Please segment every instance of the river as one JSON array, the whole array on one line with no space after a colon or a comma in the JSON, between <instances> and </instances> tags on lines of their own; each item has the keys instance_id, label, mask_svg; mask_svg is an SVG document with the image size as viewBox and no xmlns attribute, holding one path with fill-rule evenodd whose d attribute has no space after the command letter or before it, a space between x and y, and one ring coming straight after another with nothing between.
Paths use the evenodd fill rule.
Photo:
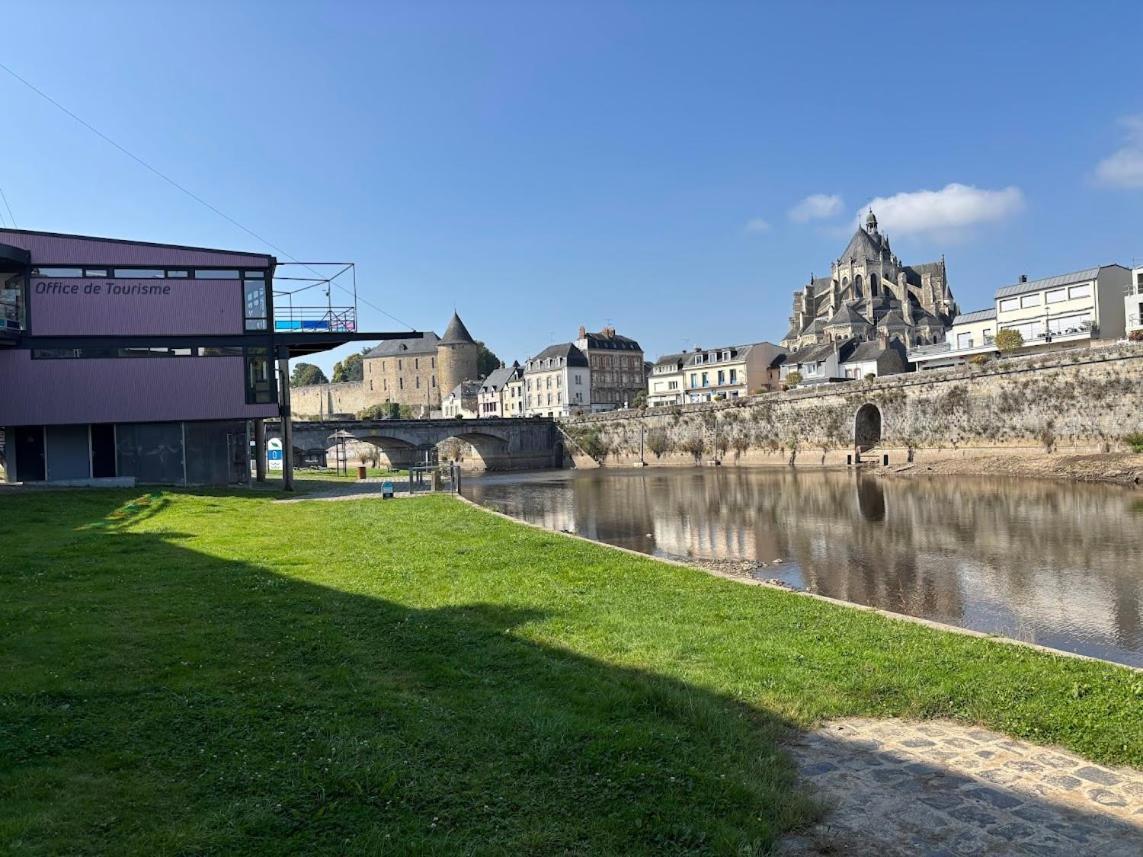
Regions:
<instances>
[{"instance_id":1,"label":"river","mask_svg":"<svg viewBox=\"0 0 1143 857\"><path fill-rule=\"evenodd\" d=\"M657 556L758 566L742 572L827 596L1135 666L1143 666L1143 493L1116 486L1009 479L947 478L882 479L833 471L795 471L737 468L650 468L499 474L465 479L463 493L474 501L523 520Z\"/></svg>"}]
</instances>

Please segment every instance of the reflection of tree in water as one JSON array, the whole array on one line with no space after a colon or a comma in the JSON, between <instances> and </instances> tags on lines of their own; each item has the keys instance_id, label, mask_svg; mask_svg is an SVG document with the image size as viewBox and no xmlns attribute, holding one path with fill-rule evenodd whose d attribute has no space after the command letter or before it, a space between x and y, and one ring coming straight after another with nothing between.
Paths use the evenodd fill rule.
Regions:
<instances>
[{"instance_id":1,"label":"reflection of tree in water","mask_svg":"<svg viewBox=\"0 0 1143 857\"><path fill-rule=\"evenodd\" d=\"M806 587L824 595L945 621L1052 642L1054 632L1086 639L1088 652L1107 645L1143 655L1143 539L1132 493L1110 486L970 478L886 480L840 472L799 472L720 468L663 470L585 472L529 493L522 516L531 520L557 496L573 503L572 529L602 541L675 556L771 563L777 557L795 565Z\"/></svg>"}]
</instances>

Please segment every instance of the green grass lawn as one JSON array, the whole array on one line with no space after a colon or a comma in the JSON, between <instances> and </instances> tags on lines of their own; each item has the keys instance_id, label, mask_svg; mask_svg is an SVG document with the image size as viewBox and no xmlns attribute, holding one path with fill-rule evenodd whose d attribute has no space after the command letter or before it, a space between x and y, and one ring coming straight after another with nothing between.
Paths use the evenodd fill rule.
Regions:
<instances>
[{"instance_id":1,"label":"green grass lawn","mask_svg":"<svg viewBox=\"0 0 1143 857\"><path fill-rule=\"evenodd\" d=\"M1143 676L1123 669L932 630L771 590L749 587L508 522L442 495L410 500L276 504L267 492L192 494L94 491L0 496L0 852L22 854L484 854L765 852L779 832L813 818L814 804L798 791L779 740L788 730L851 714L952 717L1070 748L1102 762L1143 765Z\"/></svg>"}]
</instances>

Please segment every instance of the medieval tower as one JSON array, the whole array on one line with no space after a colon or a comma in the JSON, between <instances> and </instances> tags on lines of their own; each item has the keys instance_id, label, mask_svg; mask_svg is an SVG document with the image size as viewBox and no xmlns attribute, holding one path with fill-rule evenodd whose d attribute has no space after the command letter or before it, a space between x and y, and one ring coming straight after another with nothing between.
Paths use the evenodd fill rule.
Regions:
<instances>
[{"instance_id":1,"label":"medieval tower","mask_svg":"<svg viewBox=\"0 0 1143 857\"><path fill-rule=\"evenodd\" d=\"M464 380L480 380L478 369L479 347L455 311L437 347L437 368L440 396L445 396Z\"/></svg>"}]
</instances>

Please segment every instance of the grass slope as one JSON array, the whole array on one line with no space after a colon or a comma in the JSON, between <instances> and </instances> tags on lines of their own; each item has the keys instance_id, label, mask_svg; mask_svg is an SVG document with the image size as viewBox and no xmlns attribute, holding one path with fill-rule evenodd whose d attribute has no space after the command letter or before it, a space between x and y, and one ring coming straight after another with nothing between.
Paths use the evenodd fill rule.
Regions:
<instances>
[{"instance_id":1,"label":"grass slope","mask_svg":"<svg viewBox=\"0 0 1143 857\"><path fill-rule=\"evenodd\" d=\"M31 493L0 498L0 829L0 851L31 854L656 853L763 853L781 831L811 819L815 808L798 790L778 742L787 729L846 714L952 716L1046 743L1058 743L1105 762L1143 764L1143 678L1126 670L945 633L717 578L520 526L440 496L411 501L274 504L266 494Z\"/></svg>"}]
</instances>

